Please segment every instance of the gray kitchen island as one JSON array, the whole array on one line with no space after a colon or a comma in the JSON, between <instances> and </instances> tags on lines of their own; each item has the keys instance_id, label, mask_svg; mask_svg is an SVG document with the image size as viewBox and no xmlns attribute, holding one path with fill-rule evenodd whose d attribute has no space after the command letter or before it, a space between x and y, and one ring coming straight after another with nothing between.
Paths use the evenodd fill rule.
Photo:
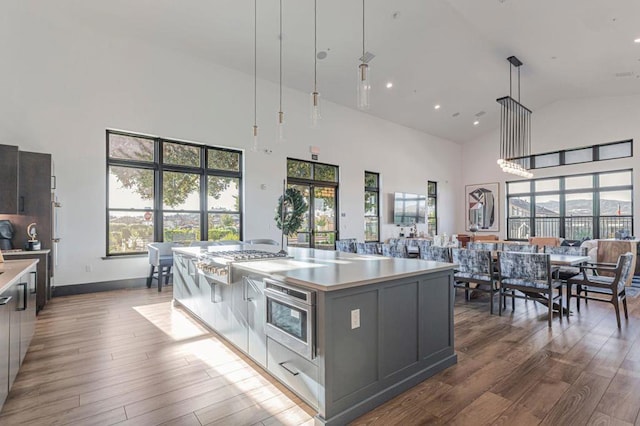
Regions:
<instances>
[{"instance_id":1,"label":"gray kitchen island","mask_svg":"<svg viewBox=\"0 0 640 426\"><path fill-rule=\"evenodd\" d=\"M289 247L286 257L274 257L273 246L238 245L175 249L174 300L255 361L273 376L317 410L316 424L343 425L455 363L453 323L453 264Z\"/></svg>"}]
</instances>

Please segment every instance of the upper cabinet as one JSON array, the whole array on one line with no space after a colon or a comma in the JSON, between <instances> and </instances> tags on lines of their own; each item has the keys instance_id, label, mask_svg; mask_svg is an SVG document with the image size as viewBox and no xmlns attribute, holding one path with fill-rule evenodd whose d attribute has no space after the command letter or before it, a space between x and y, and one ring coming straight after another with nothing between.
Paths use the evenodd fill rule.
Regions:
<instances>
[{"instance_id":1,"label":"upper cabinet","mask_svg":"<svg viewBox=\"0 0 640 426\"><path fill-rule=\"evenodd\" d=\"M18 177L19 152L17 146L0 145L0 214L15 214L19 213L19 192L18 188L19 184Z\"/></svg>"}]
</instances>

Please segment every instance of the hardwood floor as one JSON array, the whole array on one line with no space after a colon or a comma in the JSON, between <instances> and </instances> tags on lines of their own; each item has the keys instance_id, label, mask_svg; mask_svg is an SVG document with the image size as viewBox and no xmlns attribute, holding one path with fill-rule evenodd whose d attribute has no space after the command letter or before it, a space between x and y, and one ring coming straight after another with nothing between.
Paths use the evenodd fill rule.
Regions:
<instances>
[{"instance_id":1,"label":"hardwood floor","mask_svg":"<svg viewBox=\"0 0 640 426\"><path fill-rule=\"evenodd\" d=\"M55 298L38 317L36 335L0 417L0 424L59 425L156 425L280 425L313 424L313 410L246 358L171 304L171 288L161 293L147 289L119 291ZM455 311L455 337L459 363L357 419L355 425L462 424L575 425L640 425L640 298L629 298L630 320L618 331L612 305L593 302L561 323L555 317L552 329L547 328L545 308L531 301L518 301L515 312L508 309L502 318L489 313L487 296L466 303L459 291Z\"/></svg>"}]
</instances>

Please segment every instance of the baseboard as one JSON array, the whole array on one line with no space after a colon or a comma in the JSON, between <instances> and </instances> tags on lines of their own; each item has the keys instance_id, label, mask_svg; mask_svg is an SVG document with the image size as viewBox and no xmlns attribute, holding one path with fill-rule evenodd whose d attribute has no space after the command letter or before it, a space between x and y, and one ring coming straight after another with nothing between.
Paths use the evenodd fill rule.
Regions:
<instances>
[{"instance_id":1,"label":"baseboard","mask_svg":"<svg viewBox=\"0 0 640 426\"><path fill-rule=\"evenodd\" d=\"M123 289L133 289L146 287L147 278L135 278L129 279L108 281L64 286L57 286L52 289L52 297L57 297L75 295ZM152 289L157 289L157 282L154 280L152 284Z\"/></svg>"}]
</instances>

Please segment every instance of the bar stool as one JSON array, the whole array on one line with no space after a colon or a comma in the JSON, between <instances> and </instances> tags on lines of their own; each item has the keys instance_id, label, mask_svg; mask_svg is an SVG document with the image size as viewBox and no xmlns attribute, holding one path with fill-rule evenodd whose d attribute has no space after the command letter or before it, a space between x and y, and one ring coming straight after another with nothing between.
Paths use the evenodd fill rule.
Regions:
<instances>
[{"instance_id":1,"label":"bar stool","mask_svg":"<svg viewBox=\"0 0 640 426\"><path fill-rule=\"evenodd\" d=\"M157 242L148 244L148 252L150 268L150 273L147 279L147 288L150 288L153 279L157 279L158 283L158 291L162 291L162 280L164 276L165 284L167 286L171 273L171 269L173 265L173 253L172 248L178 245L174 242Z\"/></svg>"}]
</instances>

